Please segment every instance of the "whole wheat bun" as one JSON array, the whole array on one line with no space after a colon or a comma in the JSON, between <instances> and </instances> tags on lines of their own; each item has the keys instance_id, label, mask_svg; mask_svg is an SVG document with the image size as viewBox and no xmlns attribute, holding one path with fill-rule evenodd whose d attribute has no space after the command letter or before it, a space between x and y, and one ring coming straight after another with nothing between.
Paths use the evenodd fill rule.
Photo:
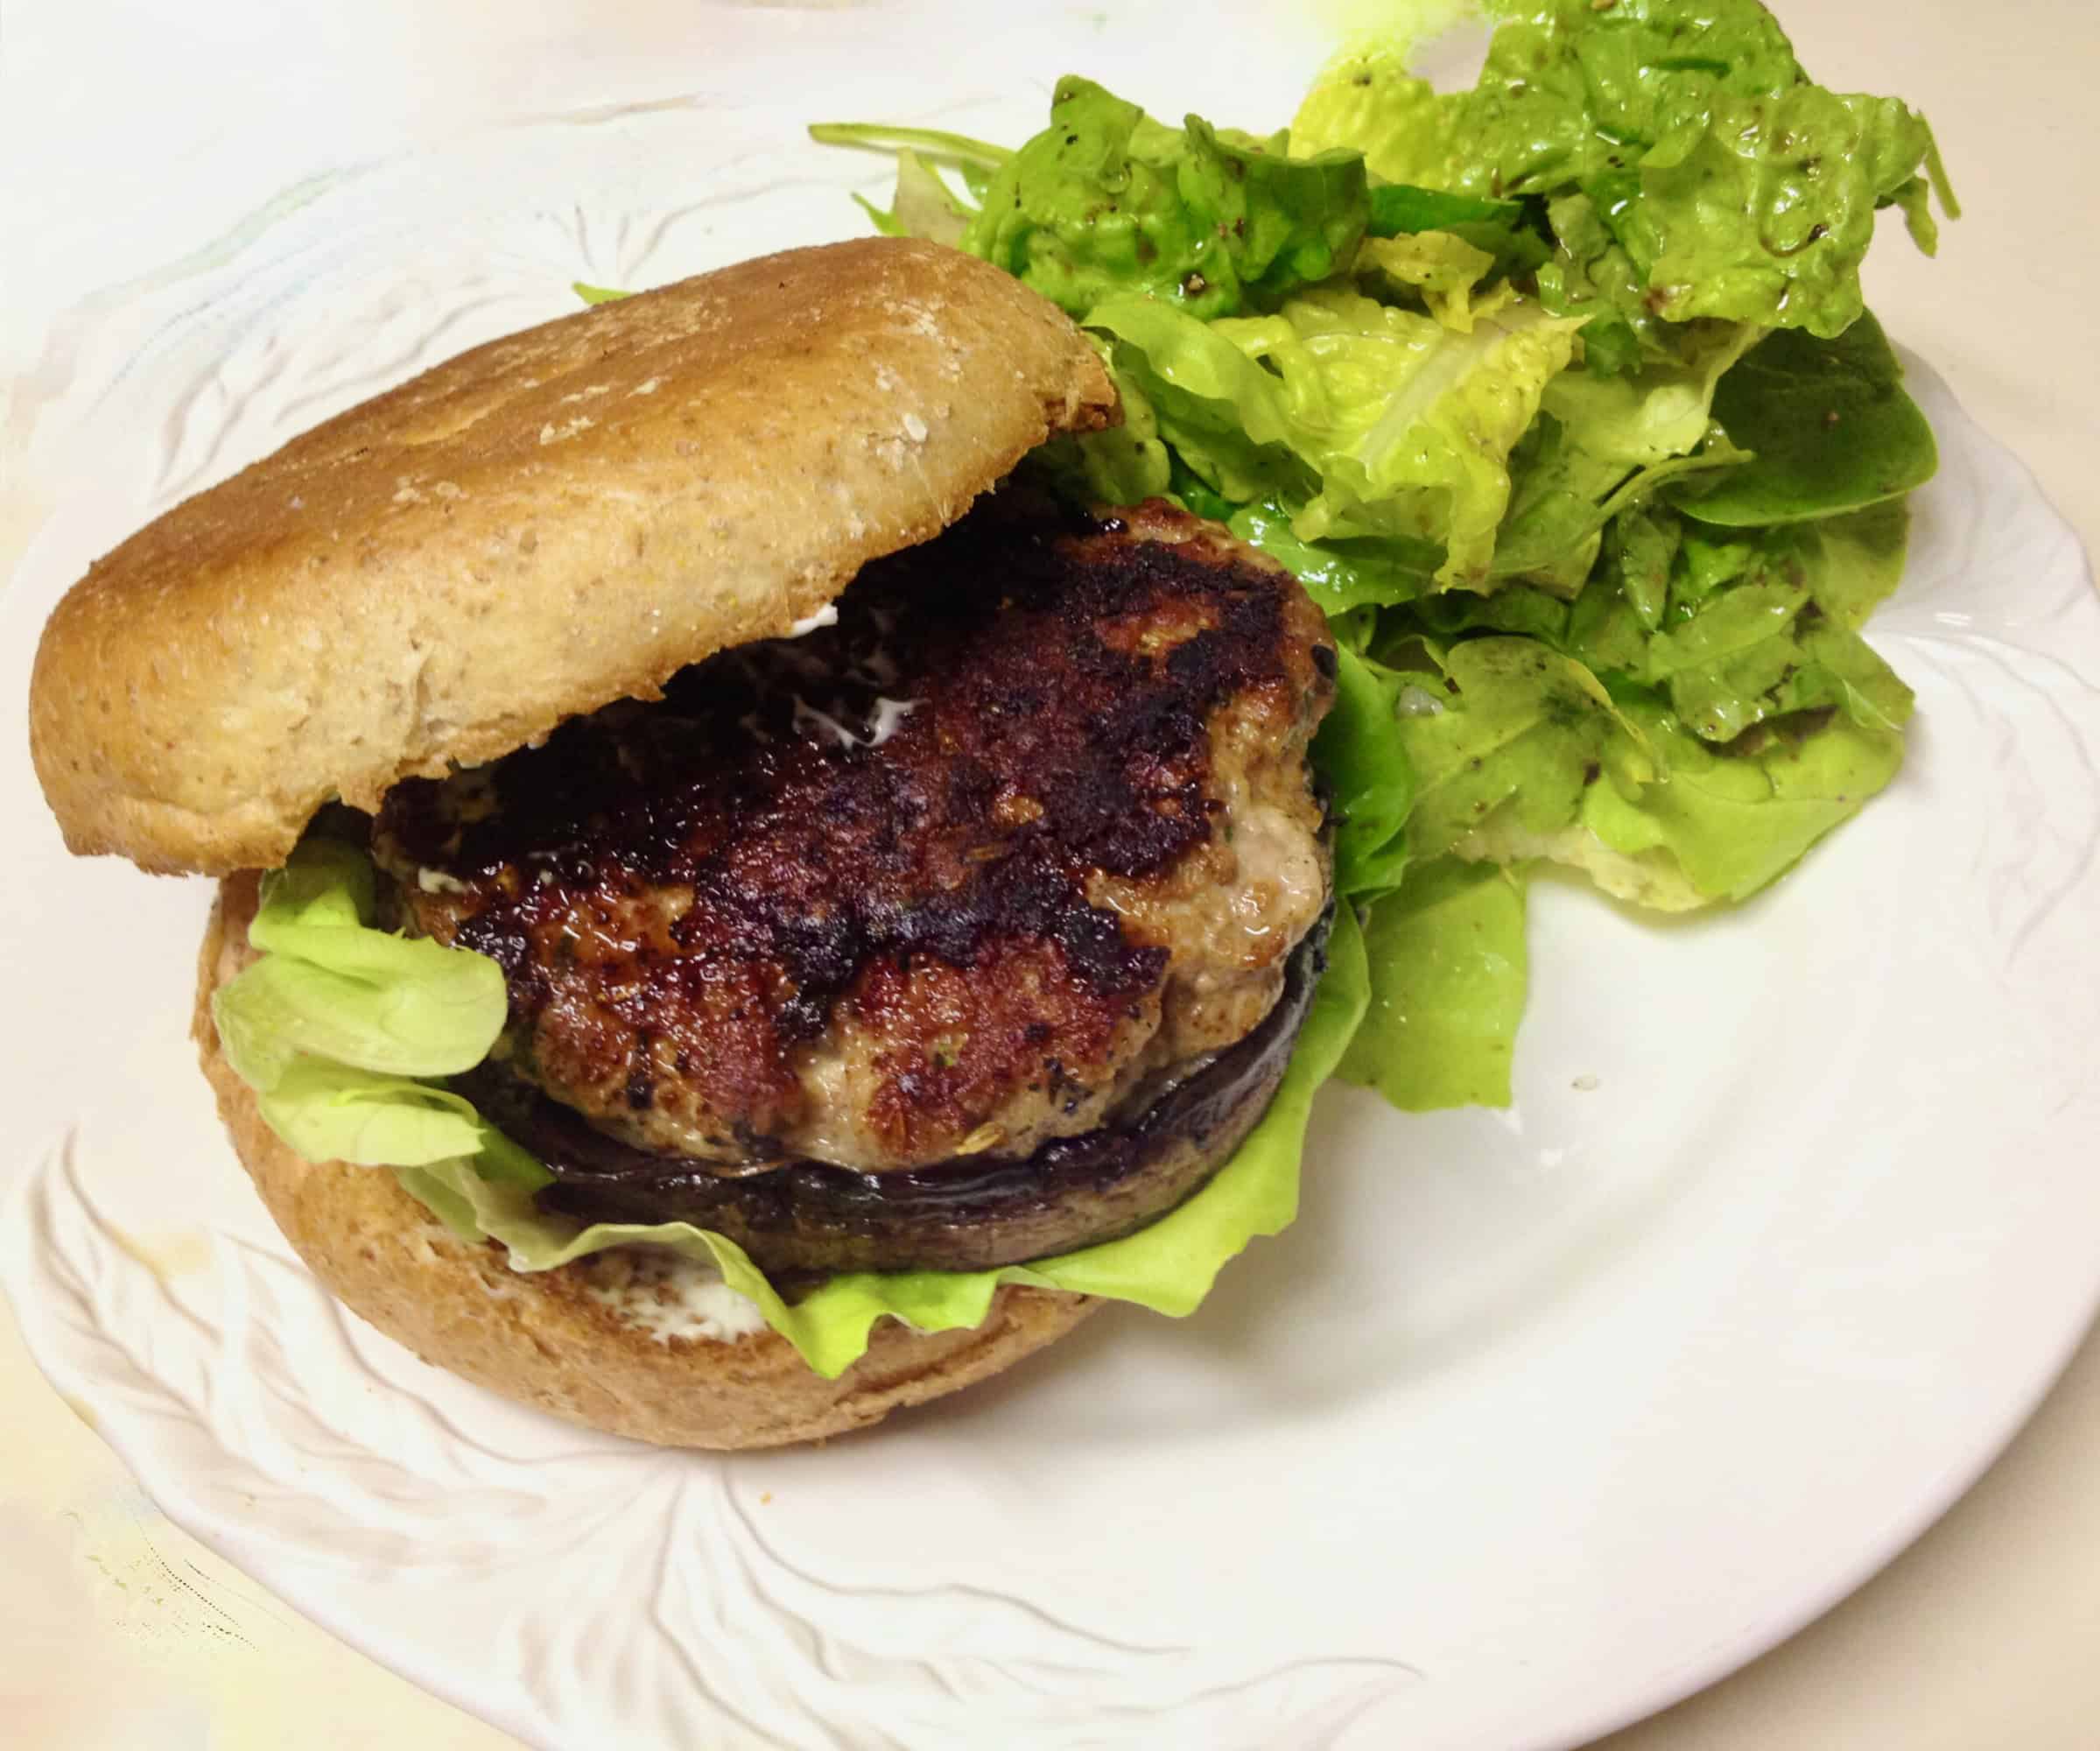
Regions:
<instances>
[{"instance_id":1,"label":"whole wheat bun","mask_svg":"<svg viewBox=\"0 0 2100 1751\"><path fill-rule=\"evenodd\" d=\"M1013 1287L1000 1290L978 1328L924 1334L887 1319L873 1329L868 1352L836 1381L814 1374L788 1341L769 1330L731 1341L657 1338L589 1295L590 1261L540 1274L513 1272L497 1244L469 1245L453 1237L386 1170L301 1160L265 1125L250 1090L225 1060L211 1014L211 995L254 956L245 940L258 893L251 873L222 882L202 946L193 1030L204 1070L236 1151L278 1227L321 1283L355 1313L431 1363L568 1422L659 1445L716 1449L769 1447L828 1437L876 1423L895 1410L943 1396L1000 1371L1069 1331L1099 1304L1091 1298Z\"/></svg>"},{"instance_id":2,"label":"whole wheat bun","mask_svg":"<svg viewBox=\"0 0 2100 1751\"><path fill-rule=\"evenodd\" d=\"M1061 312L1004 273L962 253L908 239L872 239L769 257L588 311L480 347L326 423L228 481L181 504L97 562L53 613L37 653L31 689L32 756L71 850L122 853L151 871L218 874L281 864L317 809L333 797L369 810L397 781L491 760L615 699L651 697L675 672L723 648L783 634L833 599L868 560L931 538L1049 435L1104 426L1116 416L1113 388L1097 356Z\"/></svg>"},{"instance_id":3,"label":"whole wheat bun","mask_svg":"<svg viewBox=\"0 0 2100 1751\"><path fill-rule=\"evenodd\" d=\"M475 349L334 419L164 517L99 561L54 610L39 648L31 686L31 751L70 848L123 854L151 870L225 876L203 946L193 1033L234 1146L280 1228L324 1285L353 1310L431 1362L573 1423L655 1443L727 1450L837 1435L991 1375L1069 1330L1094 1306L1084 1297L1004 1289L977 1330L923 1334L885 1320L854 1367L827 1382L769 1330L727 1342L657 1335L590 1292L603 1261L537 1274L513 1272L501 1247L461 1243L383 1170L303 1161L277 1137L220 1050L210 995L247 960L258 869L282 864L317 810L334 797L370 810L397 781L492 760L616 699L654 697L675 672L729 646L786 634L838 595L867 561L931 538L1049 435L1104 426L1116 416L1113 387L1092 350L1060 312L1006 275L960 253L908 240L875 240L774 256L584 313Z\"/></svg>"}]
</instances>

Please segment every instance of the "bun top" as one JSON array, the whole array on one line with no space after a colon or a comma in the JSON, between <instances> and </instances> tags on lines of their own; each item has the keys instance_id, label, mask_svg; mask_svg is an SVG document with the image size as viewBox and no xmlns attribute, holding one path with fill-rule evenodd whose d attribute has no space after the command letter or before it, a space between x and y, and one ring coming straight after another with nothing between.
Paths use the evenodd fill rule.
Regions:
<instances>
[{"instance_id":1,"label":"bun top","mask_svg":"<svg viewBox=\"0 0 2100 1751\"><path fill-rule=\"evenodd\" d=\"M768 257L579 313L474 349L318 427L227 482L179 505L97 562L53 610L36 654L30 701L32 756L72 851L122 853L152 871L220 873L281 864L315 812L333 797L369 811L398 780L488 761L621 697L651 698L678 669L735 644L785 635L833 599L867 561L931 538L1047 437L1111 423L1114 389L1091 347L1056 308L989 264L928 243L872 239Z\"/></svg>"}]
</instances>

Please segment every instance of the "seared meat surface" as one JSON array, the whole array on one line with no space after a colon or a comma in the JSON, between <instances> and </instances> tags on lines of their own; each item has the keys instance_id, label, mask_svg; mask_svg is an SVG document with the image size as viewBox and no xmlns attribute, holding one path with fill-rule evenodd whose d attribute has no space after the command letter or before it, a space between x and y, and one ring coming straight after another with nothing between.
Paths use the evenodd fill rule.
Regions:
<instances>
[{"instance_id":1,"label":"seared meat surface","mask_svg":"<svg viewBox=\"0 0 2100 1751\"><path fill-rule=\"evenodd\" d=\"M1171 508L1153 504L1099 524L1012 501L990 503L934 542L869 567L839 601L837 625L724 654L681 674L660 702L610 707L488 768L393 791L374 835L409 929L495 957L510 985L503 1065L614 1136L645 1150L753 1168L792 1157L881 1173L974 1154L1024 1156L1049 1139L1092 1130L1254 1028L1278 997L1287 957L1325 906L1329 874L1305 748L1332 694L1324 620L1293 579Z\"/></svg>"},{"instance_id":2,"label":"seared meat surface","mask_svg":"<svg viewBox=\"0 0 2100 1751\"><path fill-rule=\"evenodd\" d=\"M794 1162L762 1172L726 1173L706 1163L674 1161L619 1143L551 1099L485 1066L456 1083L494 1123L542 1162L555 1178L536 1195L539 1207L586 1224L686 1222L730 1237L786 1294L794 1277L848 1271L977 1270L1065 1253L1127 1235L1156 1220L1203 1187L1263 1115L1285 1072L1324 966L1324 918L1288 958L1282 996L1254 1031L1134 1114L1079 1136L1054 1138L1024 1157L973 1155L911 1170L868 1172Z\"/></svg>"}]
</instances>

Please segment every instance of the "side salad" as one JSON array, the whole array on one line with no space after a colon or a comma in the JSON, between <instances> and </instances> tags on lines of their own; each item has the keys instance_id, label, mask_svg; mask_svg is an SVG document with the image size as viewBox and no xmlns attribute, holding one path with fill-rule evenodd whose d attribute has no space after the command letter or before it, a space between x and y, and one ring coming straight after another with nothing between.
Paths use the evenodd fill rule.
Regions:
<instances>
[{"instance_id":1,"label":"side salad","mask_svg":"<svg viewBox=\"0 0 2100 1751\"><path fill-rule=\"evenodd\" d=\"M1934 441L1860 293L1858 269L1881 207L1898 207L1922 249L1952 202L1925 122L1896 100L1837 95L1810 83L1775 22L1754 0L1536 0L1506 11L1476 87L1440 95L1407 71L1404 43L1331 66L1287 130L1257 138L1190 116L1174 129L1080 77L1057 86L1048 128L1016 149L883 125L819 125L818 139L894 152L897 192L879 228L940 239L991 260L1062 305L1094 339L1122 390L1125 425L1043 454L1052 483L1094 503L1166 495L1229 526L1295 572L1330 615L1341 652L1338 699L1313 752L1335 802L1338 914L1322 981L1282 1090L1233 1161L1170 1215L1122 1240L1001 1271L839 1275L790 1304L729 1239L688 1224L579 1226L537 1207L549 1173L444 1084L488 1054L508 1005L494 961L378 929L370 861L322 826L264 885L248 940L259 957L217 995L223 1047L270 1125L302 1156L385 1168L462 1240L502 1243L516 1269L542 1270L615 1245L663 1246L710 1263L823 1375L841 1373L885 1315L927 1331L978 1325L1002 1281L1111 1297L1185 1314L1235 1253L1292 1220L1311 1097L1331 1074L1376 1087L1403 1109L1506 1102L1525 984L1524 876L1541 860L1578 868L1608 893L1668 911L1741 899L1774 880L1891 779L1912 697L1860 633L1902 572L1908 492L1933 472Z\"/></svg>"},{"instance_id":2,"label":"side salad","mask_svg":"<svg viewBox=\"0 0 2100 1751\"><path fill-rule=\"evenodd\" d=\"M1506 0L1477 85L1441 94L1408 71L1405 41L1344 57L1322 74L1287 130L1255 137L1190 116L1172 128L1084 77L1059 81L1046 128L1015 150L947 133L867 124L818 124L817 140L895 152L897 191L877 229L941 239L1002 267L1061 306L1095 338L1123 393L1121 430L1060 445L1052 467L1074 495L1118 503L1164 494L1217 519L1295 571L1329 614L1345 652L1341 702L1316 752L1340 815L1338 882L1363 917L1373 998L1339 1072L1410 1109L1507 1101L1513 1037L1524 1004L1524 873L1539 860L1574 868L1612 896L1670 912L1745 898L1777 878L1893 777L1913 696L1860 633L1903 569L1907 494L1935 470L1935 440L1861 292L1859 270L1881 208L1896 207L1924 251L1955 205L1927 123L1897 99L1836 94L1810 81L1772 14L1753 0Z\"/></svg>"}]
</instances>

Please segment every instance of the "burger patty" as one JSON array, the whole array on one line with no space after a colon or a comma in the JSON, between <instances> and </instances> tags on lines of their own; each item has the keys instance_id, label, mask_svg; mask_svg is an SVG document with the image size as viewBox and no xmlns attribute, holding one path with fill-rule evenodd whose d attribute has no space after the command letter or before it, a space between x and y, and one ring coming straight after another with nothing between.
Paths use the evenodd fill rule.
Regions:
<instances>
[{"instance_id":1,"label":"burger patty","mask_svg":"<svg viewBox=\"0 0 2100 1751\"><path fill-rule=\"evenodd\" d=\"M456 1085L503 1131L537 1157L555 1177L537 1196L540 1207L586 1224L687 1222L728 1236L783 1290L791 1295L797 1278L848 1271L977 1270L1034 1260L1122 1237L1160 1219L1203 1186L1262 1116L1283 1076L1322 971L1331 908L1288 959L1282 996L1251 1033L1162 1092L1138 1114L1076 1136L1054 1138L1024 1157L969 1157L911 1170L874 1174L803 1161L757 1173L722 1174L704 1163L667 1159L612 1139L558 1102L485 1066Z\"/></svg>"},{"instance_id":2,"label":"burger patty","mask_svg":"<svg viewBox=\"0 0 2100 1751\"><path fill-rule=\"evenodd\" d=\"M970 1156L1025 1157L1050 1139L1097 1130L1254 1030L1282 991L1286 959L1325 907L1330 874L1305 751L1331 696L1334 658L1323 617L1294 578L1162 503L1093 521L1001 495L934 541L869 566L839 601L837 624L720 655L676 677L661 701L608 707L489 767L394 789L374 833L405 928L490 955L504 968L511 1005L499 1066L628 1145L738 1173L798 1159L881 1174Z\"/></svg>"}]
</instances>

